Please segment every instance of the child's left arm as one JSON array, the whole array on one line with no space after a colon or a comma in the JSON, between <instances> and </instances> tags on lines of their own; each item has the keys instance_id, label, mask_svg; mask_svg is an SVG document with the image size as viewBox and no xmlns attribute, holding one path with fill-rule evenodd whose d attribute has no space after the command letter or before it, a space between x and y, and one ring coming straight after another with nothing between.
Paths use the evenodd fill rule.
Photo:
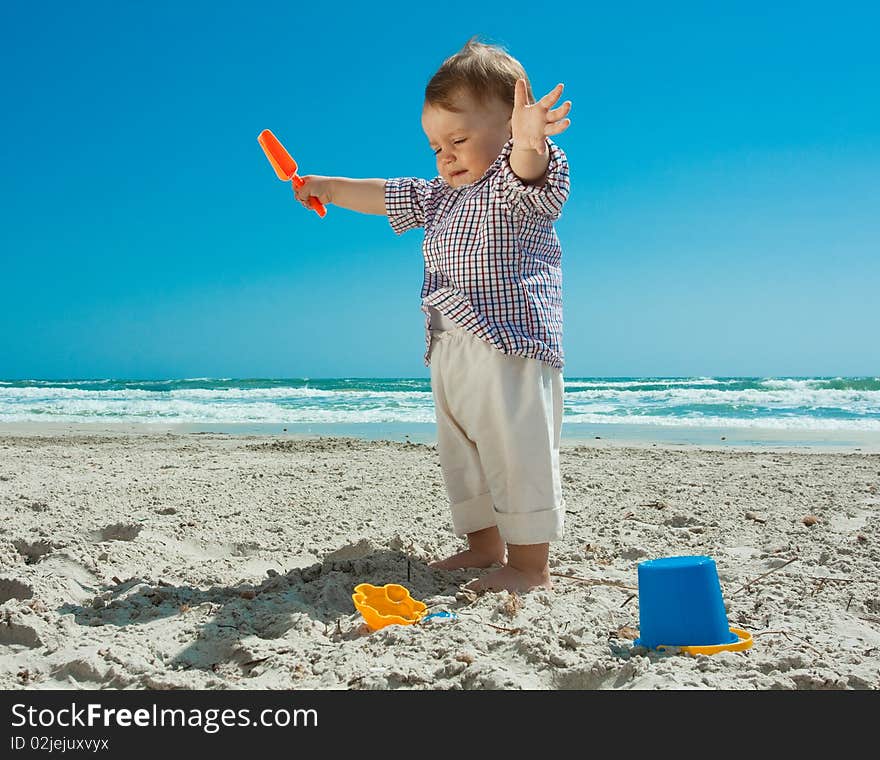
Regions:
<instances>
[{"instance_id":1,"label":"child's left arm","mask_svg":"<svg viewBox=\"0 0 880 760\"><path fill-rule=\"evenodd\" d=\"M558 108L551 108L561 95L563 84L559 84L534 104L528 105L526 83L524 79L519 79L515 85L514 104L511 119L511 129L513 144L509 160L511 169L525 184L538 184L543 180L550 161L546 137L564 132L572 123L569 118L564 118L571 108L571 101L566 101Z\"/></svg>"}]
</instances>

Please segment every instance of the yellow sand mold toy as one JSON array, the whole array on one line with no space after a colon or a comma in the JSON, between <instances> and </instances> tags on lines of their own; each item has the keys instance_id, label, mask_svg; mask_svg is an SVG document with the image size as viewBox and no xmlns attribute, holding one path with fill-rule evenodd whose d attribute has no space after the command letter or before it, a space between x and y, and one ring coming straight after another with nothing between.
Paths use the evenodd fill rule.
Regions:
<instances>
[{"instance_id":1,"label":"yellow sand mold toy","mask_svg":"<svg viewBox=\"0 0 880 760\"><path fill-rule=\"evenodd\" d=\"M390 624L407 625L417 622L426 612L427 606L423 603L412 598L409 591L401 585L389 583L382 586L376 586L366 583L361 583L355 587L352 597L356 609L361 613L370 629L377 630Z\"/></svg>"}]
</instances>

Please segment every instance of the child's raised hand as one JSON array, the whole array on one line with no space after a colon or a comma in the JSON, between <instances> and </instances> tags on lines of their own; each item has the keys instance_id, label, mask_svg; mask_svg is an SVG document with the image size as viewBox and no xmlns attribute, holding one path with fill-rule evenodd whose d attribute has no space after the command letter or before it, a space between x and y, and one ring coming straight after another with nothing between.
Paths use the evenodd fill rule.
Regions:
<instances>
[{"instance_id":1,"label":"child's raised hand","mask_svg":"<svg viewBox=\"0 0 880 760\"><path fill-rule=\"evenodd\" d=\"M526 83L525 79L518 79L515 86L514 103L511 119L511 131L515 149L533 149L543 156L547 150L546 137L561 133L571 125L570 118L564 118L571 108L571 101L566 101L558 108L550 108L558 101L563 89L563 83L559 84L534 104L528 104Z\"/></svg>"}]
</instances>

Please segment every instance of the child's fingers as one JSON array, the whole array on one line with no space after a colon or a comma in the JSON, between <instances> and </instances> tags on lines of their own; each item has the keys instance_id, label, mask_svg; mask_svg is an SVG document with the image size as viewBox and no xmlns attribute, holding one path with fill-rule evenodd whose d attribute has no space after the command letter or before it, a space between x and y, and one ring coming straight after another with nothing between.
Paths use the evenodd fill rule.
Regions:
<instances>
[{"instance_id":1,"label":"child's fingers","mask_svg":"<svg viewBox=\"0 0 880 760\"><path fill-rule=\"evenodd\" d=\"M560 97L564 87L563 83L559 83L549 92L542 97L538 102L541 105L545 108L550 108Z\"/></svg>"},{"instance_id":2,"label":"child's fingers","mask_svg":"<svg viewBox=\"0 0 880 760\"><path fill-rule=\"evenodd\" d=\"M311 194L308 188L309 186L309 178L305 177L302 177L304 183L298 187L292 183L293 191L297 200L306 205L308 205L308 200Z\"/></svg>"},{"instance_id":3,"label":"child's fingers","mask_svg":"<svg viewBox=\"0 0 880 760\"><path fill-rule=\"evenodd\" d=\"M526 81L521 78L516 81L514 92L514 109L523 108L528 102L528 98Z\"/></svg>"},{"instance_id":4,"label":"child's fingers","mask_svg":"<svg viewBox=\"0 0 880 760\"><path fill-rule=\"evenodd\" d=\"M306 208L310 208L309 200L310 196L308 194L302 195L297 192L295 194L296 200L302 204Z\"/></svg>"},{"instance_id":5,"label":"child's fingers","mask_svg":"<svg viewBox=\"0 0 880 760\"><path fill-rule=\"evenodd\" d=\"M571 108L571 101L566 101L563 105L558 108L548 111L547 116L548 121L556 122L567 115Z\"/></svg>"},{"instance_id":6,"label":"child's fingers","mask_svg":"<svg viewBox=\"0 0 880 760\"><path fill-rule=\"evenodd\" d=\"M571 123L570 119L567 118L552 124L548 124L545 130L545 135L553 135L561 133L569 127Z\"/></svg>"}]
</instances>

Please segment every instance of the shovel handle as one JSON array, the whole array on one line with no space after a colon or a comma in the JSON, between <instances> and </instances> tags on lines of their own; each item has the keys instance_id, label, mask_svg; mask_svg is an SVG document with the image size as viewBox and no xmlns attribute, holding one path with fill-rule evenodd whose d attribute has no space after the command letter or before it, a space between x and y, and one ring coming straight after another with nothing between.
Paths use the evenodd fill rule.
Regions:
<instances>
[{"instance_id":1,"label":"shovel handle","mask_svg":"<svg viewBox=\"0 0 880 760\"><path fill-rule=\"evenodd\" d=\"M317 196L309 196L309 206L322 218L327 214L326 209ZM294 186L298 189L305 184L298 174L294 174L291 179Z\"/></svg>"}]
</instances>

